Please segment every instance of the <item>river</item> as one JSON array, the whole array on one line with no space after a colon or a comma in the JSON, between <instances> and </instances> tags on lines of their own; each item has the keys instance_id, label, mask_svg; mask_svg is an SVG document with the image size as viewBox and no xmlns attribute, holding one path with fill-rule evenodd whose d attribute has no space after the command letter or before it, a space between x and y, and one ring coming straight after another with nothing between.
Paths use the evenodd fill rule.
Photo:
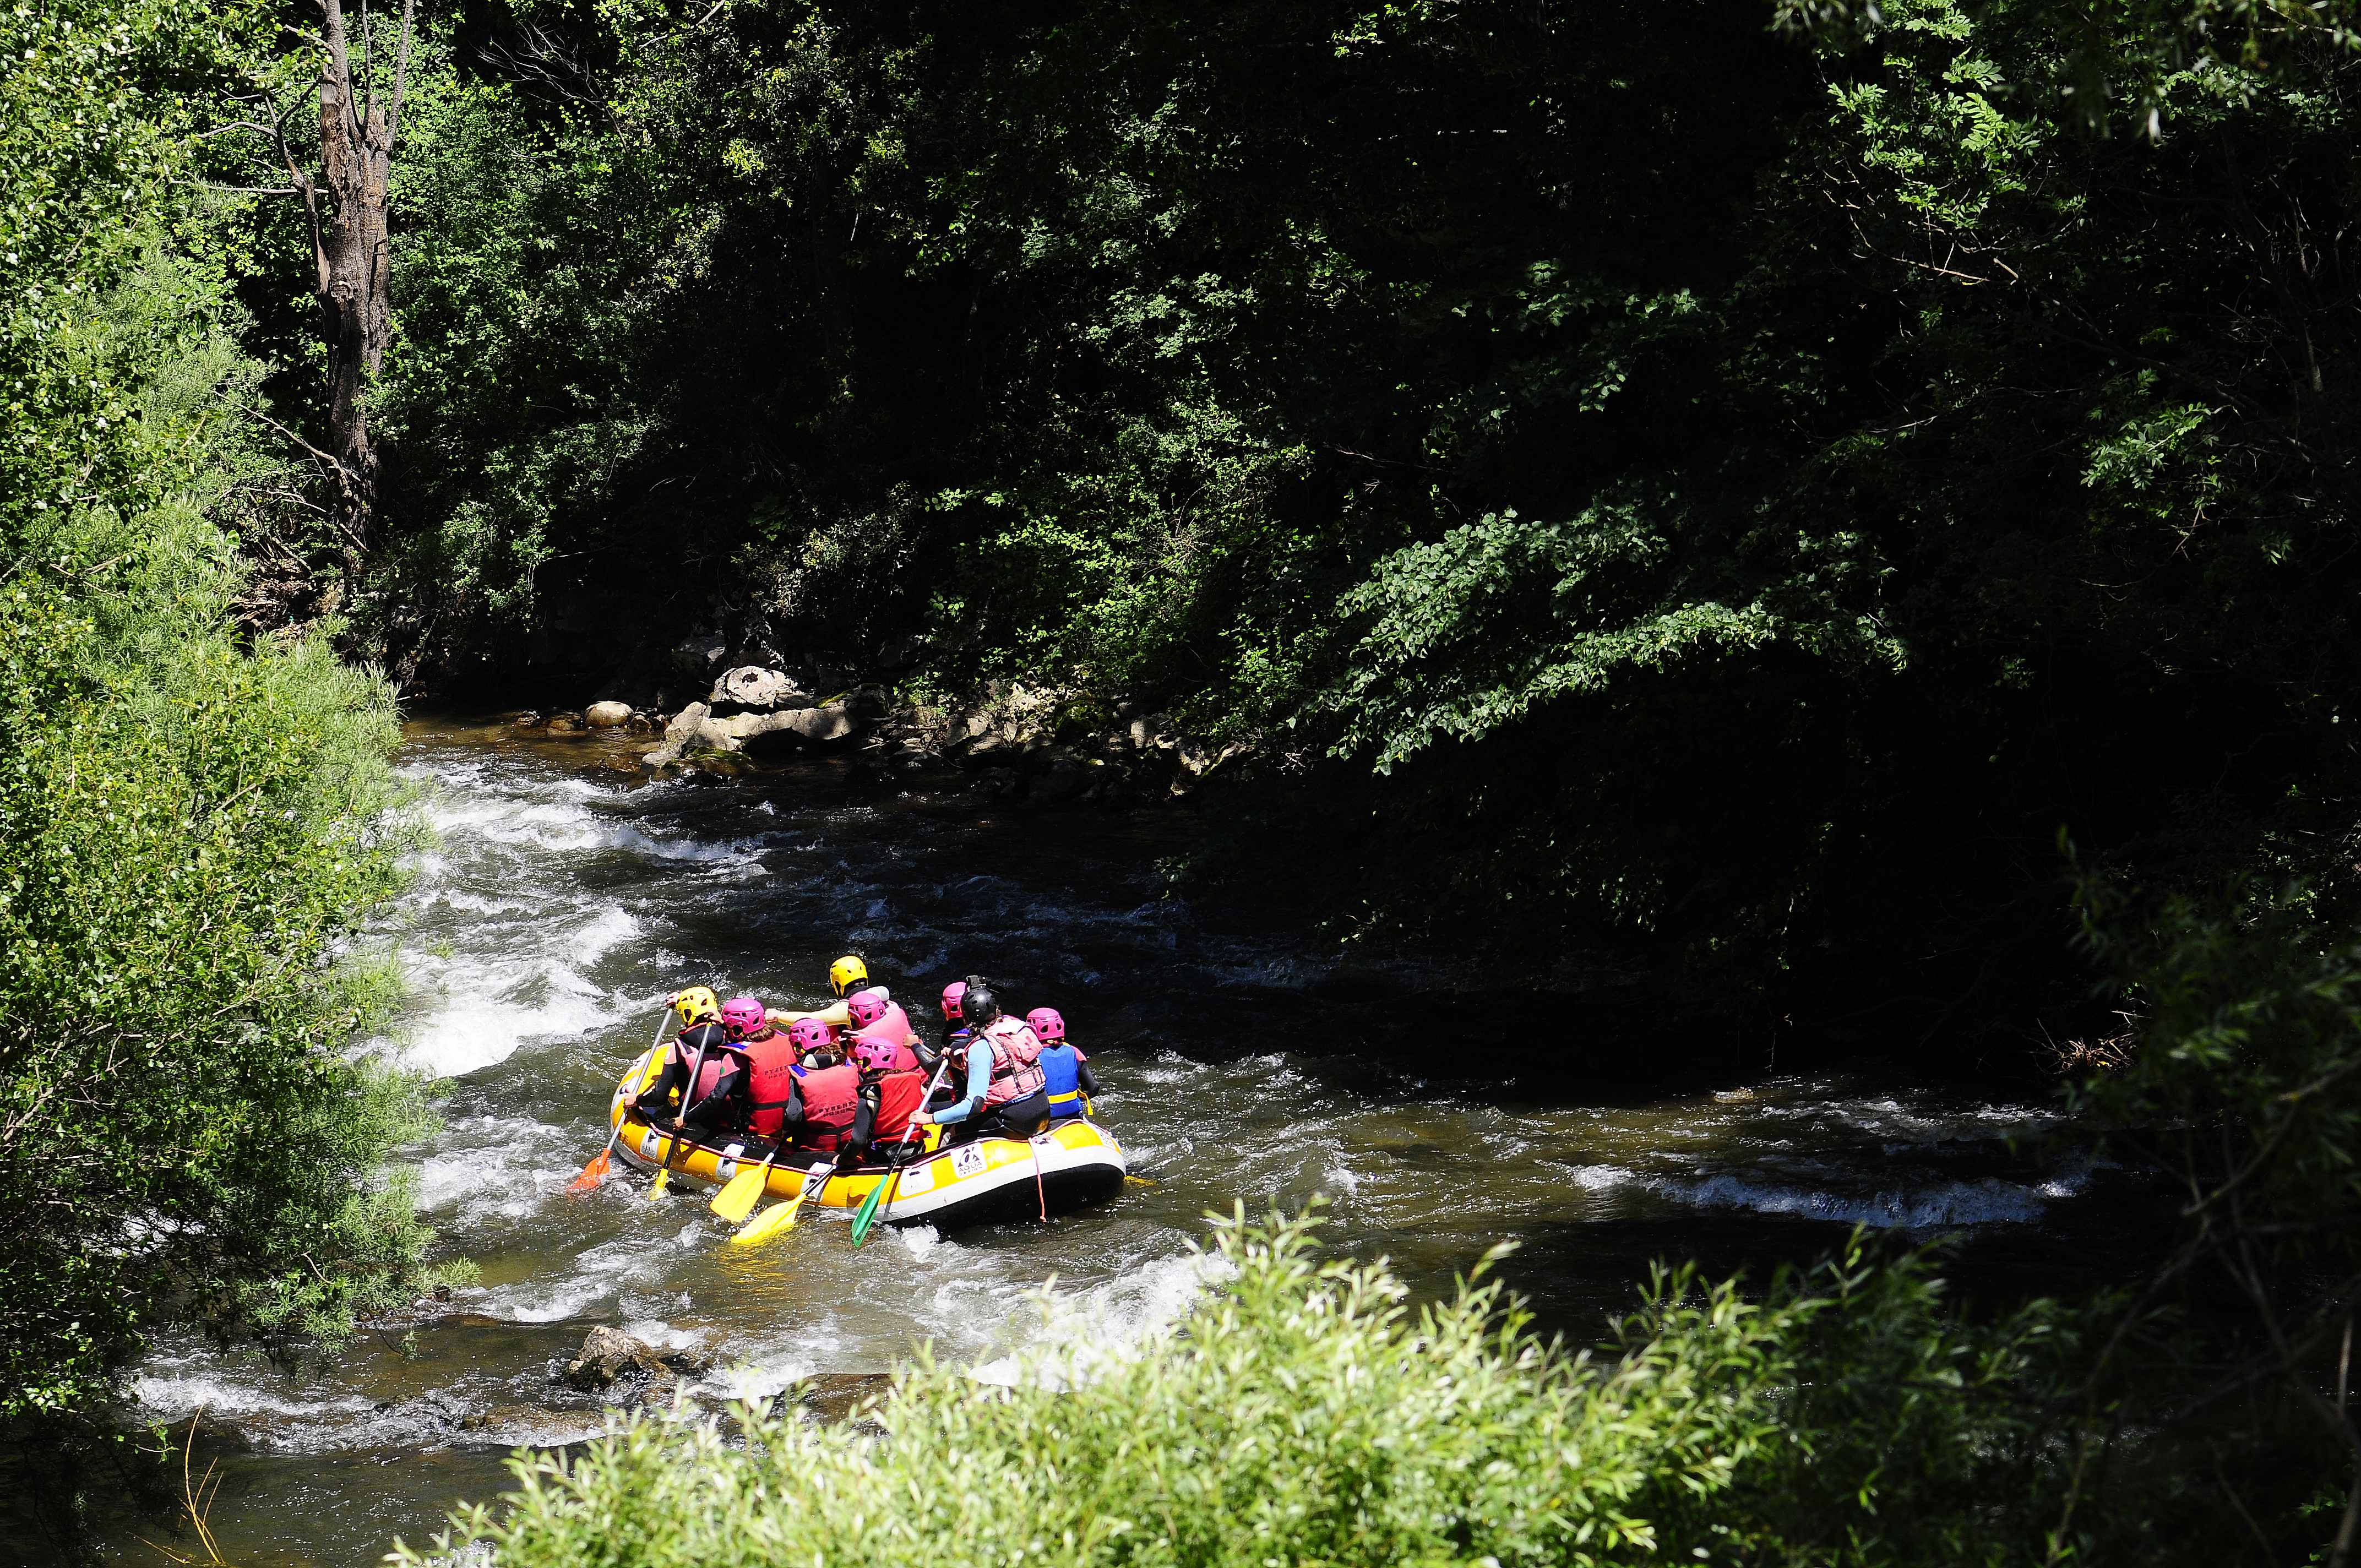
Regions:
<instances>
[{"instance_id":1,"label":"river","mask_svg":"<svg viewBox=\"0 0 2361 1568\"><path fill-rule=\"evenodd\" d=\"M1501 1026L1378 988L1305 934L1171 897L1158 868L1190 828L1172 813L1019 815L956 796L861 793L838 763L810 762L741 780L645 782L632 766L645 741L420 721L404 753L438 836L384 934L400 949L412 995L393 1048L433 1076L444 1129L413 1157L441 1250L481 1270L442 1310L363 1333L326 1363L291 1375L190 1342L160 1344L132 1383L148 1419L197 1428L196 1469L219 1465L210 1525L235 1563L349 1568L376 1562L395 1534L421 1543L453 1504L500 1491L511 1448L578 1440L606 1413L554 1377L590 1326L605 1323L713 1357L699 1399L767 1395L808 1374L882 1371L922 1340L987 1376L1011 1345L1043 1333L1129 1339L1182 1311L1207 1282L1191 1247L1207 1211L1330 1199L1334 1245L1390 1255L1418 1288L1439 1291L1499 1238L1521 1244L1505 1272L1550 1328L1593 1338L1655 1256L1700 1255L1719 1268L1814 1255L1858 1223L1911 1237L1959 1233L1987 1277L2044 1277L2087 1263L2104 1238L2107 1174L2059 1132L2034 1085L2009 1091L1836 1071L1739 1080L1653 1042L1620 1080L1488 1071L1483 1039ZM840 1220L818 1217L763 1251L729 1248L693 1186L653 1202L637 1177L573 1198L564 1186L602 1142L611 1084L654 1029L663 994L689 982L814 1006L830 959L854 949L930 1029L940 985L972 970L1003 980L1019 1006L1058 1004L1108 1088L1098 1111L1154 1183L1054 1223L950 1234L911 1229L855 1252ZM161 1563L171 1521L127 1515L99 1522L108 1558ZM1584 1061L1614 1060L1614 1042L1568 1041Z\"/></svg>"}]
</instances>

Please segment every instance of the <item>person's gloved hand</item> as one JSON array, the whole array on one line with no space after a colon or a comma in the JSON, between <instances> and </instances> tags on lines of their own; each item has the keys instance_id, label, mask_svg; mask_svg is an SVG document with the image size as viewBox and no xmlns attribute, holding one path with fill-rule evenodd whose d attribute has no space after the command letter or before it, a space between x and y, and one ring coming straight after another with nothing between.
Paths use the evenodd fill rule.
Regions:
<instances>
[{"instance_id":1,"label":"person's gloved hand","mask_svg":"<svg viewBox=\"0 0 2361 1568\"><path fill-rule=\"evenodd\" d=\"M834 1170L840 1175L847 1173L856 1168L861 1163L866 1150L848 1147L838 1150L834 1164Z\"/></svg>"}]
</instances>

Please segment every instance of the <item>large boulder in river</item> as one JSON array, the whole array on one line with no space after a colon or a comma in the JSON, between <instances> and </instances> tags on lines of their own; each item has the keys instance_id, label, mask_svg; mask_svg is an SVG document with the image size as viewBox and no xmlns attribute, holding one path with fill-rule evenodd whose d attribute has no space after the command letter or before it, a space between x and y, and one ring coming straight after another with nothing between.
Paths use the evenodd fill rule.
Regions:
<instances>
[{"instance_id":1,"label":"large boulder in river","mask_svg":"<svg viewBox=\"0 0 2361 1568\"><path fill-rule=\"evenodd\" d=\"M669 766L695 751L742 752L759 758L806 749L830 747L854 740L854 721L840 703L768 712L741 712L716 718L710 705L698 703L685 709L667 725L664 744L644 756L645 765L655 770Z\"/></svg>"},{"instance_id":2,"label":"large boulder in river","mask_svg":"<svg viewBox=\"0 0 2361 1568\"><path fill-rule=\"evenodd\" d=\"M708 698L708 706L717 715L751 711L765 712L817 707L815 699L782 671L753 665L741 665L725 672L717 681Z\"/></svg>"},{"instance_id":3,"label":"large boulder in river","mask_svg":"<svg viewBox=\"0 0 2361 1568\"><path fill-rule=\"evenodd\" d=\"M628 723L633 715L630 704L609 700L591 703L584 711L583 718L591 729L613 729Z\"/></svg>"},{"instance_id":4,"label":"large boulder in river","mask_svg":"<svg viewBox=\"0 0 2361 1568\"><path fill-rule=\"evenodd\" d=\"M806 707L769 713L748 713L711 722L730 738L733 747L759 756L811 747L828 747L851 739L853 728L851 717L840 704L820 707Z\"/></svg>"},{"instance_id":5,"label":"large boulder in river","mask_svg":"<svg viewBox=\"0 0 2361 1568\"><path fill-rule=\"evenodd\" d=\"M662 1351L629 1334L603 1325L590 1329L576 1359L565 1368L563 1377L569 1386L585 1392L603 1391L623 1382L653 1379L669 1380L676 1375L693 1375L705 1371L710 1364L706 1358L686 1350Z\"/></svg>"}]
</instances>

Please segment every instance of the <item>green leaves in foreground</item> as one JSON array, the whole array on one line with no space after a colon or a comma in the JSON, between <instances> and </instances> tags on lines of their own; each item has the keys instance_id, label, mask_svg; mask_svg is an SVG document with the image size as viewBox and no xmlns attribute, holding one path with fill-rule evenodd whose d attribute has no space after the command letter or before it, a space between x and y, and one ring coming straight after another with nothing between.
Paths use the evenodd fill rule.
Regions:
<instances>
[{"instance_id":1,"label":"green leaves in foreground","mask_svg":"<svg viewBox=\"0 0 2361 1568\"><path fill-rule=\"evenodd\" d=\"M1094 1563L1607 1563L1806 1555L1872 1522L1886 1490L1877 1466L1894 1461L1904 1502L1934 1513L1897 1530L1934 1562L1982 1474L2015 1449L2012 1428L1986 1417L1984 1396L2023 1369L2038 1323L2024 1319L1979 1340L1941 1326L1938 1291L1915 1265L1871 1271L1855 1257L1809 1277L1783 1276L1764 1300L1684 1272L1659 1276L1604 1354L1571 1354L1534 1339L1496 1284L1464 1287L1451 1302L1414 1311L1388 1266L1320 1259L1308 1220L1246 1223L1224 1223L1207 1277L1224 1281L1174 1331L1150 1337L1133 1359L1081 1365L1038 1358L1018 1387L990 1387L922 1360L874 1412L889 1440L741 1412L742 1447L709 1422L639 1420L581 1454L517 1460L521 1488L501 1509L460 1515L462 1532L494 1541L503 1568L691 1563L710 1568L808 1561L820 1546L830 1562ZM1780 1418L1796 1393L1803 1355L1841 1345L1859 1375L1813 1390L1811 1409L1842 1424L1821 1441ZM1814 1337L1832 1306L1833 1342Z\"/></svg>"}]
</instances>

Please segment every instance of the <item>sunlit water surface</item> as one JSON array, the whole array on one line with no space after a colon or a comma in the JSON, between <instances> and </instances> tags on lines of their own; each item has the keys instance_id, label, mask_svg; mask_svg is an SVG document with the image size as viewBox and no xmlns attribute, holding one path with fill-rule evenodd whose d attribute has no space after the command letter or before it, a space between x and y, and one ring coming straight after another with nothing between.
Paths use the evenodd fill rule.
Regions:
<instances>
[{"instance_id":1,"label":"sunlit water surface","mask_svg":"<svg viewBox=\"0 0 2361 1568\"><path fill-rule=\"evenodd\" d=\"M1471 1047L1494 1025L1436 1011L1433 1062L1373 1066L1361 1045L1374 1009L1308 936L1226 927L1168 894L1155 862L1177 848L1170 818L1004 815L968 799L854 795L840 769L819 763L732 783L642 782L631 765L645 741L534 739L496 728L417 723L405 758L439 837L390 925L414 993L395 1048L435 1077L444 1130L413 1155L442 1247L481 1269L442 1311L363 1334L327 1366L296 1376L188 1343L159 1347L134 1384L146 1414L163 1423L201 1416L196 1460L224 1466L210 1523L231 1560L247 1565L374 1563L395 1534L423 1542L454 1503L498 1492L511 1448L578 1441L606 1412L554 1376L593 1324L713 1356L702 1398L767 1395L808 1374L884 1370L918 1343L983 1370L1025 1340L1082 1332L1119 1344L1183 1312L1208 1276L1192 1249L1207 1211L1330 1200L1334 1245L1391 1257L1421 1290L1440 1291L1500 1238L1521 1244L1505 1273L1549 1328L1594 1338L1654 1256L1699 1255L1719 1267L1813 1255L1852 1227L1996 1239L2003 1263L2075 1252L2100 1173L2037 1106L1963 1088L1900 1088L1853 1076L1664 1079L1660 1042L1625 1076L1648 1087L1566 1079L1499 1082ZM637 1178L576 1198L563 1189L601 1142L612 1082L653 1031L663 993L697 981L783 1004L817 1004L827 962L848 948L914 1002L972 969L1006 979L1019 1005L1058 1004L1109 1088L1098 1109L1153 1184L1058 1222L940 1235L921 1227L855 1252L840 1222L818 1219L763 1251L730 1248L692 1186L653 1203ZM106 1552L127 1563L166 1561L142 1536L186 1550L169 1519L127 1517L106 1525ZM1619 1042L1567 1039L1567 1061L1614 1062Z\"/></svg>"}]
</instances>

